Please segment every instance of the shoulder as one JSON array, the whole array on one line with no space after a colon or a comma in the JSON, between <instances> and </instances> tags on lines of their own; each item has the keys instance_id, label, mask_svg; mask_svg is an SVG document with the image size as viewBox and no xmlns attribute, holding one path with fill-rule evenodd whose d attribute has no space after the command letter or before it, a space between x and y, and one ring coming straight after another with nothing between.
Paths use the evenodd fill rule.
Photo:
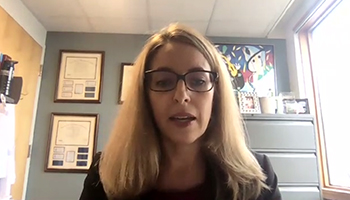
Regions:
<instances>
[{"instance_id":1,"label":"shoulder","mask_svg":"<svg viewBox=\"0 0 350 200\"><path fill-rule=\"evenodd\" d=\"M259 200L280 200L282 199L281 196L278 186L278 178L274 170L269 158L264 154L259 153L252 151L252 152L256 159L266 176L266 178L265 182L270 189L271 190L265 190L258 199Z\"/></svg>"},{"instance_id":2,"label":"shoulder","mask_svg":"<svg viewBox=\"0 0 350 200\"><path fill-rule=\"evenodd\" d=\"M102 152L97 152L94 157L84 181L83 188L81 195L79 199L80 200L107 200L107 198L102 185L99 174L99 163L101 156Z\"/></svg>"}]
</instances>

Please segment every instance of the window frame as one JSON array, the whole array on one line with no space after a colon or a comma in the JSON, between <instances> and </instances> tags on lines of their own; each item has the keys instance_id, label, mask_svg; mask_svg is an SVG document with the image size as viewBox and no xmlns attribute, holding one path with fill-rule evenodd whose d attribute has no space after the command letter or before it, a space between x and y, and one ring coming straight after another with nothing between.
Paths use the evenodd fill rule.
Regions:
<instances>
[{"instance_id":1,"label":"window frame","mask_svg":"<svg viewBox=\"0 0 350 200\"><path fill-rule=\"evenodd\" d=\"M305 18L307 20L301 21L302 27L298 30L294 30L296 34L295 35L297 39L296 48L296 53L300 53L300 60L304 69L304 83L302 83L307 94L310 98L311 102L310 106L313 106L315 117L315 127L319 158L318 163L320 167L319 173L320 173L321 188L323 198L327 199L338 200L345 200L350 199L350 188L344 188L331 185L329 179L329 174L327 164L327 159L325 139L323 130L322 117L320 112L317 111L321 110L317 92L318 85L314 78L314 74L313 70L311 53L312 49L312 39L311 34L314 29L324 20L342 0L323 0L310 15ZM309 79L310 84L306 83L306 79Z\"/></svg>"}]
</instances>

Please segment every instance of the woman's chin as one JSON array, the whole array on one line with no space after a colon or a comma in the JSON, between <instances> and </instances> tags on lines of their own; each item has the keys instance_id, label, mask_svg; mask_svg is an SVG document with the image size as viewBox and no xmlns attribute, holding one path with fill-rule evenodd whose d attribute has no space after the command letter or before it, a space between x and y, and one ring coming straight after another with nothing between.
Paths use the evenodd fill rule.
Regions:
<instances>
[{"instance_id":1,"label":"woman's chin","mask_svg":"<svg viewBox=\"0 0 350 200\"><path fill-rule=\"evenodd\" d=\"M178 145L188 145L196 143L202 135L203 134L186 134L186 133L184 134L172 135L167 137L167 141L173 144Z\"/></svg>"}]
</instances>

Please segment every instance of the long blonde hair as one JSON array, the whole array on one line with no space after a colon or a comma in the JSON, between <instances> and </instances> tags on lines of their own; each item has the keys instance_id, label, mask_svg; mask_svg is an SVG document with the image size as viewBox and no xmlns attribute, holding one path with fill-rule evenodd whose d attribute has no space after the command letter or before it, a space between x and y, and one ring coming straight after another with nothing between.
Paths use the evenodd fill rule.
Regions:
<instances>
[{"instance_id":1,"label":"long blonde hair","mask_svg":"<svg viewBox=\"0 0 350 200\"><path fill-rule=\"evenodd\" d=\"M137 196L155 186L158 177L161 151L156 127L148 101L146 89L144 85L144 72L149 68L149 64L159 48L169 42L182 42L196 47L206 58L212 70L219 74L219 79L214 92L213 114L209 129L205 134L204 146L211 158L207 158L217 162L219 169L225 176L225 180L217 180L227 184L232 193L232 200L245 200L257 198L266 186L264 182L266 177L253 155L247 146L241 118L235 96L227 69L215 47L203 36L191 28L178 24L171 24L149 39L134 63L134 72L131 85L126 95L126 99L121 107L115 122L115 126L103 151L99 165L100 178L107 196L111 198L128 198Z\"/></svg>"}]
</instances>

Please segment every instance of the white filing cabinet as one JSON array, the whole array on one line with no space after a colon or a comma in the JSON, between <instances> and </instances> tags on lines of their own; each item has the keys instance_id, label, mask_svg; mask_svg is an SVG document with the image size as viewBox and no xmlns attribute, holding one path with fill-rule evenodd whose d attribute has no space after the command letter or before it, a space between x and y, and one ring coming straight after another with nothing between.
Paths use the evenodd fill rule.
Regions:
<instances>
[{"instance_id":1,"label":"white filing cabinet","mask_svg":"<svg viewBox=\"0 0 350 200\"><path fill-rule=\"evenodd\" d=\"M270 159L276 173L279 179L279 187L282 194L283 200L322 200L320 188L320 183L318 161L318 156L315 133L313 116L309 115L265 114L256 114L254 115L243 115L250 147L257 152L266 154Z\"/></svg>"}]
</instances>

